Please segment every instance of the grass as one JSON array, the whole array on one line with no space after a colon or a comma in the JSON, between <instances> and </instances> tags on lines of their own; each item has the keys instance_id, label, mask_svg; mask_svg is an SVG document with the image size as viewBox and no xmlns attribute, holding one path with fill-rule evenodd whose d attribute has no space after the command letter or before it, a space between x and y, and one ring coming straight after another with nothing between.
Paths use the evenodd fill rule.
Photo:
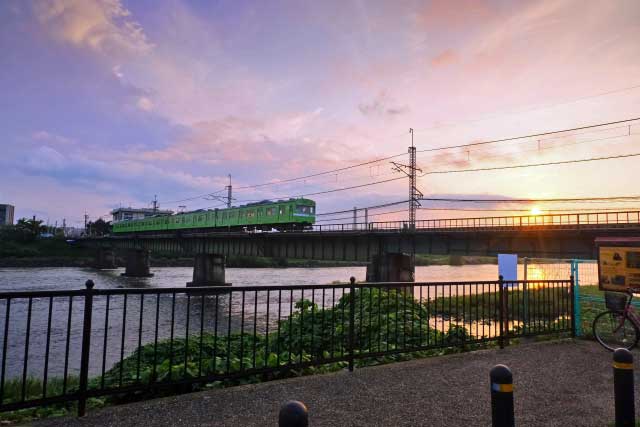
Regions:
<instances>
[{"instance_id":1,"label":"grass","mask_svg":"<svg viewBox=\"0 0 640 427\"><path fill-rule=\"evenodd\" d=\"M526 293L522 290L508 290L508 307L511 320L525 320L524 316L528 315L528 320L553 320L560 316L568 316L570 308L566 289L556 288L539 288L537 289L529 289ZM438 298L435 302L431 303L432 308L437 314L470 320L497 320L499 316L500 303L498 291L496 287L494 292L469 295ZM527 311L524 306L528 305Z\"/></svg>"},{"instance_id":2,"label":"grass","mask_svg":"<svg viewBox=\"0 0 640 427\"><path fill-rule=\"evenodd\" d=\"M497 257L485 256L473 256L451 255L441 255L419 254L415 254L415 266L422 266L445 265L455 266L470 265L493 264L497 264Z\"/></svg>"}]
</instances>

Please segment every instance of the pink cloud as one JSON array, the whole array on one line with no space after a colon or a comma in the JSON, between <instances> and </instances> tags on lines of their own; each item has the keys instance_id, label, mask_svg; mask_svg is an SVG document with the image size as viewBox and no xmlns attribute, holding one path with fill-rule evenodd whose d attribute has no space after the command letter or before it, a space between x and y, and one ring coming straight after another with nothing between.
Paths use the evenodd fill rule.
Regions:
<instances>
[{"instance_id":1,"label":"pink cloud","mask_svg":"<svg viewBox=\"0 0 640 427\"><path fill-rule=\"evenodd\" d=\"M55 37L65 42L81 47L85 47L98 52L111 55L119 55L123 53L139 53L148 51L152 47L140 25L131 18L131 14L119 0L39 0L34 5L35 14L40 23L46 26Z\"/></svg>"},{"instance_id":2,"label":"pink cloud","mask_svg":"<svg viewBox=\"0 0 640 427\"><path fill-rule=\"evenodd\" d=\"M457 55L453 49L446 49L431 59L430 64L435 67L446 66L453 64L458 60Z\"/></svg>"}]
</instances>

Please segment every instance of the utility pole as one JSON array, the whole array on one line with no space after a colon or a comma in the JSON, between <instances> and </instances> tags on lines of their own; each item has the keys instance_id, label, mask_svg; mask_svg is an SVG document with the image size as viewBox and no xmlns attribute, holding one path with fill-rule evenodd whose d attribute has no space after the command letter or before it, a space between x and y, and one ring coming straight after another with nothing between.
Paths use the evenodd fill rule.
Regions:
<instances>
[{"instance_id":1,"label":"utility pole","mask_svg":"<svg viewBox=\"0 0 640 427\"><path fill-rule=\"evenodd\" d=\"M406 165L395 162L391 162L394 166L394 171L402 172L409 177L409 227L411 230L415 230L416 215L416 210L421 205L419 201L423 195L417 188L417 171L422 172L422 170L417 167L416 154L416 148L414 145L413 130L411 127L409 131L411 135L411 145L408 149L409 157L409 165Z\"/></svg>"},{"instance_id":2,"label":"utility pole","mask_svg":"<svg viewBox=\"0 0 640 427\"><path fill-rule=\"evenodd\" d=\"M86 211L85 210L84 217L84 224L85 232L87 232L87 226L89 217Z\"/></svg>"},{"instance_id":3,"label":"utility pole","mask_svg":"<svg viewBox=\"0 0 640 427\"><path fill-rule=\"evenodd\" d=\"M368 228L368 208L365 208L364 211L364 222L366 227Z\"/></svg>"},{"instance_id":4,"label":"utility pole","mask_svg":"<svg viewBox=\"0 0 640 427\"><path fill-rule=\"evenodd\" d=\"M153 211L154 215L156 214L158 210L158 206L157 195L154 195L154 200L152 201L153 207Z\"/></svg>"},{"instance_id":5,"label":"utility pole","mask_svg":"<svg viewBox=\"0 0 640 427\"><path fill-rule=\"evenodd\" d=\"M357 207L354 207L353 210L353 230L355 230L357 225Z\"/></svg>"},{"instance_id":6,"label":"utility pole","mask_svg":"<svg viewBox=\"0 0 640 427\"><path fill-rule=\"evenodd\" d=\"M226 186L227 192L227 208L231 208L232 200L232 189L231 178L231 174L228 175L229 179L229 184L230 185Z\"/></svg>"},{"instance_id":7,"label":"utility pole","mask_svg":"<svg viewBox=\"0 0 640 427\"><path fill-rule=\"evenodd\" d=\"M420 206L419 199L423 196L417 188L416 169L417 171L416 156L416 149L414 145L414 136L413 129L410 127L411 141L411 147L409 147L410 166L409 164L410 173L409 210L409 222L411 230L415 230L416 212L417 208Z\"/></svg>"}]
</instances>

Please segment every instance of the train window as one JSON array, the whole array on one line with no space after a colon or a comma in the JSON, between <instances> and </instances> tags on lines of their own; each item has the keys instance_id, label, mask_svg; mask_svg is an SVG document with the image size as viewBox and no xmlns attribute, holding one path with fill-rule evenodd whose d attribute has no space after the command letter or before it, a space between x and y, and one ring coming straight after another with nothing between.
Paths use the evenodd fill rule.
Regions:
<instances>
[{"instance_id":1,"label":"train window","mask_svg":"<svg viewBox=\"0 0 640 427\"><path fill-rule=\"evenodd\" d=\"M274 214L274 208L267 208L266 211L266 215L269 216L273 216Z\"/></svg>"},{"instance_id":2,"label":"train window","mask_svg":"<svg viewBox=\"0 0 640 427\"><path fill-rule=\"evenodd\" d=\"M315 213L315 208L316 207L312 206L310 208L310 213L313 214Z\"/></svg>"},{"instance_id":3,"label":"train window","mask_svg":"<svg viewBox=\"0 0 640 427\"><path fill-rule=\"evenodd\" d=\"M249 210L248 213L248 217L252 218L253 217L255 216L255 211L253 210Z\"/></svg>"},{"instance_id":4,"label":"train window","mask_svg":"<svg viewBox=\"0 0 640 427\"><path fill-rule=\"evenodd\" d=\"M296 213L303 214L308 214L312 213L311 211L311 207L309 206L296 205Z\"/></svg>"},{"instance_id":5,"label":"train window","mask_svg":"<svg viewBox=\"0 0 640 427\"><path fill-rule=\"evenodd\" d=\"M285 207L281 206L279 208L279 215L284 215L284 208Z\"/></svg>"}]
</instances>

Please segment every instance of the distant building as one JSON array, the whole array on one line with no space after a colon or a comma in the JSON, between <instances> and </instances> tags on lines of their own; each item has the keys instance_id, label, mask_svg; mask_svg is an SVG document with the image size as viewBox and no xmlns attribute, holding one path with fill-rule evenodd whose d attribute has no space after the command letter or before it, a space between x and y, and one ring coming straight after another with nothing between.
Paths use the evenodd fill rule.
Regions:
<instances>
[{"instance_id":1,"label":"distant building","mask_svg":"<svg viewBox=\"0 0 640 427\"><path fill-rule=\"evenodd\" d=\"M14 206L7 204L0 204L0 225L13 225L14 221L14 210L15 210Z\"/></svg>"},{"instance_id":2,"label":"distant building","mask_svg":"<svg viewBox=\"0 0 640 427\"><path fill-rule=\"evenodd\" d=\"M120 208L114 209L111 213L113 217L113 223L129 220L142 219L147 218L153 216L161 216L170 215L174 212L170 210L164 210L148 208L130 208Z\"/></svg>"}]
</instances>

